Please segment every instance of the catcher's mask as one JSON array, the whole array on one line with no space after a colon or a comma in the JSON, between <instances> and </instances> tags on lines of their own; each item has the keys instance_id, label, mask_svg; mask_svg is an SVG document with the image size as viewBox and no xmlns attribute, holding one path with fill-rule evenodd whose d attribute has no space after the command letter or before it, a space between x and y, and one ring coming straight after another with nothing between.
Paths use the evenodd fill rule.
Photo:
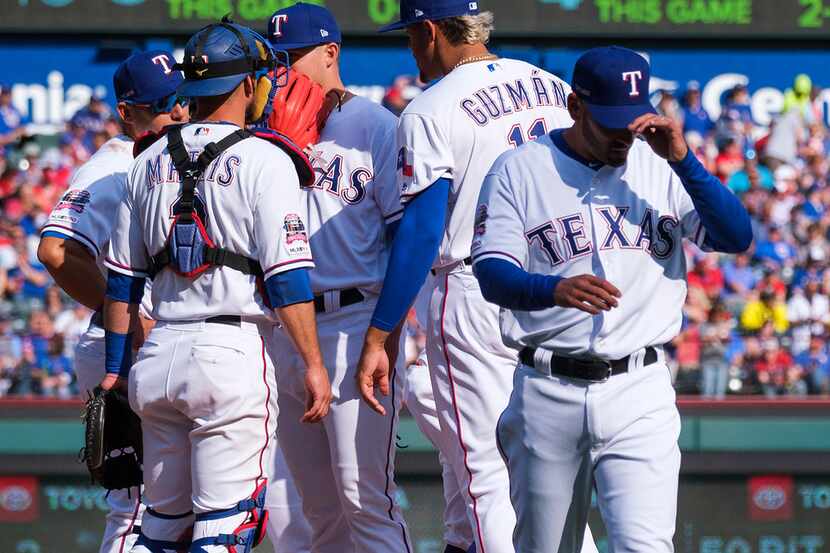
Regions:
<instances>
[{"instance_id":1,"label":"catcher's mask","mask_svg":"<svg viewBox=\"0 0 830 553\"><path fill-rule=\"evenodd\" d=\"M175 64L174 68L183 71L185 79L177 91L179 96L195 98L223 95L230 92L239 85L246 76L251 76L255 84L255 101L247 116L248 124L257 124L266 120L270 113L273 97L279 87L287 84L288 56L287 52L275 49L260 35L251 29L232 22L225 17L222 22L208 25L193 35L186 45L183 62ZM285 71L276 71L283 66Z\"/></svg>"}]
</instances>

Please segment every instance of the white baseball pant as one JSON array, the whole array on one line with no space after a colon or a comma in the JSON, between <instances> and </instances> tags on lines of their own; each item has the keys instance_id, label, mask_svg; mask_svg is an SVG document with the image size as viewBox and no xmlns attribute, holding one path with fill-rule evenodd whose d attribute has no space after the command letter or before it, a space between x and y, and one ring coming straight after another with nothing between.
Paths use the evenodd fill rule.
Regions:
<instances>
[{"instance_id":1,"label":"white baseball pant","mask_svg":"<svg viewBox=\"0 0 830 553\"><path fill-rule=\"evenodd\" d=\"M130 373L129 389L131 406L141 418L144 442L144 501L148 508L142 523L142 535L151 540L191 542L186 535L192 526L192 541L233 533L248 516L247 511L211 520L210 513L234 508L242 500L249 499L266 478L271 467L277 418L277 397L274 370L257 325L246 322L237 325L200 322L171 322L159 321L148 336ZM228 553L225 545L202 545L205 553ZM159 549L152 549L138 543L133 549L133 553L156 553Z\"/></svg>"},{"instance_id":2,"label":"white baseball pant","mask_svg":"<svg viewBox=\"0 0 830 553\"><path fill-rule=\"evenodd\" d=\"M403 402L413 417L419 429L436 448L441 440L441 432L425 353L424 351L416 363L407 367L405 381ZM442 469L442 478L445 506L443 515L444 523L444 542L466 551L473 542L473 537L464 497L458 486L458 481L451 466L439 448L439 459Z\"/></svg>"},{"instance_id":3,"label":"white baseball pant","mask_svg":"<svg viewBox=\"0 0 830 553\"><path fill-rule=\"evenodd\" d=\"M128 489L108 491L106 499L109 508L99 553L124 553L130 550L138 535L133 532L134 527L140 525L144 507L140 500L140 491L138 487ZM79 390L83 399L102 381L105 375L105 334L104 329L91 323L89 327L80 338L75 350L74 366Z\"/></svg>"},{"instance_id":4,"label":"white baseball pant","mask_svg":"<svg viewBox=\"0 0 830 553\"><path fill-rule=\"evenodd\" d=\"M274 468L270 477L266 500L266 506L269 511L268 528L268 536L273 546L275 553L311 553L312 530L303 513L302 501L279 446L274 455Z\"/></svg>"},{"instance_id":5,"label":"white baseball pant","mask_svg":"<svg viewBox=\"0 0 830 553\"><path fill-rule=\"evenodd\" d=\"M441 434L438 446L452 467L465 499L477 553L515 553L511 538L516 524L516 514L510 502L510 483L507 468L497 445L496 425L510 398L512 376L518 363L518 353L503 344L499 328L498 307L485 301L470 267L460 263L449 270L439 271L430 304L427 344L427 352ZM585 535L583 553L596 552L596 547L587 525L583 525Z\"/></svg>"},{"instance_id":6,"label":"white baseball pant","mask_svg":"<svg viewBox=\"0 0 830 553\"><path fill-rule=\"evenodd\" d=\"M299 423L304 410L305 398L302 360L281 328L275 328L268 348L278 366L278 384L280 392L279 438L283 453L302 500L304 514L312 529L312 552L317 553L412 553L407 527L395 499L394 466L396 429L401 400L401 375L397 372L390 380L390 395L380 398L387 411L386 417L375 413L361 398L356 385L355 374L364 336L375 305L372 299L317 316L318 333L322 355L331 380L333 396L329 414L320 425Z\"/></svg>"},{"instance_id":7,"label":"white baseball pant","mask_svg":"<svg viewBox=\"0 0 830 553\"><path fill-rule=\"evenodd\" d=\"M669 371L660 355L659 362L643 367L640 354L630 361L630 372L614 376L600 384L543 374L528 366L520 365L514 376L514 388L509 404L498 424L498 437L509 466L512 502L518 516L518 523L513 537L517 551L524 553L546 553L577 550L582 534L580 530L587 520L592 490L595 485L600 511L608 531L610 553L671 553L675 524L680 454L677 441L681 427Z\"/></svg>"}]
</instances>

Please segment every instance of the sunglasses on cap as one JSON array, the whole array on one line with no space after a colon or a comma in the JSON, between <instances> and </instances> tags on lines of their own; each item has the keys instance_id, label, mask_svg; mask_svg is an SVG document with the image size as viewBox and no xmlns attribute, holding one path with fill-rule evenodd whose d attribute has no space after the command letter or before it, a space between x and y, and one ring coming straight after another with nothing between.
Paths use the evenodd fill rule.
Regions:
<instances>
[{"instance_id":1,"label":"sunglasses on cap","mask_svg":"<svg viewBox=\"0 0 830 553\"><path fill-rule=\"evenodd\" d=\"M182 107L188 106L191 98L178 96L174 93L166 97L157 100L148 104L142 103L136 103L125 101L125 103L139 107L148 107L154 114L165 113L169 113L178 105Z\"/></svg>"}]
</instances>

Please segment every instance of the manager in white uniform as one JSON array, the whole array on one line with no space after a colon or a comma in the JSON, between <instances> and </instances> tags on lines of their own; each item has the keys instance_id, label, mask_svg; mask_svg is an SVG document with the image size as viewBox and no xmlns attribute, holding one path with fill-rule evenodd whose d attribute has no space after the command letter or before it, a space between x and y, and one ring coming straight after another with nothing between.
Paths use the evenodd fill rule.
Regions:
<instances>
[{"instance_id":1,"label":"manager in white uniform","mask_svg":"<svg viewBox=\"0 0 830 553\"><path fill-rule=\"evenodd\" d=\"M547 553L579 550L594 485L613 552L671 552L675 521L680 454L677 442L681 424L662 347L679 333L686 290L686 268L682 239L690 239L705 250L735 253L748 249L752 238L748 214L736 198L702 167L685 143L680 125L669 118L657 116L649 103L649 63L638 53L619 47L589 50L576 64L567 106L575 124L501 155L487 175L479 198L473 246L474 270L486 299L501 306L500 325L504 344L521 351L511 399L498 424L497 435L509 471L512 502L518 518L513 544L520 553Z\"/></svg>"}]
</instances>

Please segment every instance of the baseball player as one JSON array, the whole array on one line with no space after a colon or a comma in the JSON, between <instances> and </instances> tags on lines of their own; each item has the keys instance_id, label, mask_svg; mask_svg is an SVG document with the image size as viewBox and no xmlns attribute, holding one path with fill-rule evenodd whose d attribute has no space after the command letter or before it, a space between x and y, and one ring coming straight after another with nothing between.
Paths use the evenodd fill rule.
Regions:
<instances>
[{"instance_id":1,"label":"baseball player","mask_svg":"<svg viewBox=\"0 0 830 553\"><path fill-rule=\"evenodd\" d=\"M438 445L442 442L441 431L425 349L415 362L407 367L403 392L403 403L412 416L421 432L439 451L438 457L442 470L442 480L445 505L443 514L444 528L445 553L466 553L473 542L473 535L468 516L464 496L460 489L451 464L447 460ZM432 276L429 274L413 305L420 326L426 329L429 304L434 284Z\"/></svg>"},{"instance_id":2,"label":"baseball player","mask_svg":"<svg viewBox=\"0 0 830 553\"><path fill-rule=\"evenodd\" d=\"M501 305L501 334L506 345L522 350L510 401L498 424L498 437L509 468L512 500L518 519L514 540L516 550L529 553L578 550L594 487L609 536L609 551L672 552L680 456L677 441L681 424L663 346L679 333L686 290L686 265L682 242L685 237L706 250L736 253L747 249L751 242L750 218L736 197L702 167L685 143L681 126L669 118L656 115L649 101L649 64L640 54L617 46L590 50L576 62L567 108L575 124L501 156L486 177L479 200L473 249L474 269L486 298Z\"/></svg>"},{"instance_id":3,"label":"baseball player","mask_svg":"<svg viewBox=\"0 0 830 553\"><path fill-rule=\"evenodd\" d=\"M275 85L276 55L265 39L247 28L226 21L203 28L188 40L181 65L185 78L177 93L196 99L192 124L171 127L135 159L128 172L125 198L120 205L106 263L109 270L106 311L106 389L125 386L129 377L129 403L141 418L144 450L145 515L134 553L157 553L183 549L203 553L246 553L264 538L266 514L264 504L277 416L275 374L260 333L269 330L275 313L297 347L306 395L302 417L305 422L318 422L327 414L331 391L318 346L308 271L313 265L300 206L298 173L305 169L293 160L291 146L259 138L243 127L266 118ZM153 276L152 315L157 321L131 368L128 328L148 276Z\"/></svg>"},{"instance_id":4,"label":"baseball player","mask_svg":"<svg viewBox=\"0 0 830 553\"><path fill-rule=\"evenodd\" d=\"M401 2L401 20L381 30L405 28L423 81L442 79L413 100L399 118L398 130L398 175L405 211L392 249L383 289L365 338L358 376L363 397L381 414L386 411L379 401L389 392L387 359L383 350L388 335L398 326L430 269L437 278L430 305L427 353L442 436L439 448L452 465L467 504L474 540L479 553L513 553L511 536L516 518L509 501L509 479L495 440L496 421L509 400L510 376L516 365L518 352L505 346L498 337L498 307L484 300L471 270L470 249L472 241L475 204L486 171L500 153L571 123L566 107L569 86L556 77L523 61L500 58L486 50L493 19L491 12L479 12L478 3L459 0L408 0ZM374 386L379 387L382 396L375 395Z\"/></svg>"},{"instance_id":5,"label":"baseball player","mask_svg":"<svg viewBox=\"0 0 830 553\"><path fill-rule=\"evenodd\" d=\"M269 23L268 38L276 48L288 50L292 70L310 77L336 104L316 142L309 149L316 176L314 185L302 191L302 213L307 217L310 242L317 264L310 274L322 355L332 383L331 415L318 426L298 424L303 407L302 380L295 374L302 361L284 329L276 328L269 346L278 368L280 446L301 498L304 514L312 530L311 550L317 553L371 552L376 553L413 552L408 531L395 497L394 466L396 426L401 400L401 376L393 374L392 394L382 402L392 417L381 417L361 401L354 378L363 337L379 293L388 257L386 233L402 213L396 182L395 116L380 106L346 91L338 70L341 34L332 14L323 7L302 3L275 12ZM292 111L292 89L284 100Z\"/></svg>"},{"instance_id":6,"label":"baseball player","mask_svg":"<svg viewBox=\"0 0 830 553\"><path fill-rule=\"evenodd\" d=\"M183 79L180 72L173 70L174 57L164 50L135 53L119 65L113 79L118 111L126 134L111 138L74 174L68 190L54 208L42 230L38 256L58 284L76 301L95 311L88 329L81 337L75 351L75 368L80 390L86 396L104 377L104 335L102 310L104 302L106 280L101 266L114 225L113 215L124 196L127 170L133 159L133 139L149 132L158 132L165 126L186 120L188 113L186 103L176 95L176 89ZM139 525L142 511L139 489L111 490L106 496L109 509L100 553L121 553L130 549L136 538L133 527Z\"/></svg>"}]
</instances>

